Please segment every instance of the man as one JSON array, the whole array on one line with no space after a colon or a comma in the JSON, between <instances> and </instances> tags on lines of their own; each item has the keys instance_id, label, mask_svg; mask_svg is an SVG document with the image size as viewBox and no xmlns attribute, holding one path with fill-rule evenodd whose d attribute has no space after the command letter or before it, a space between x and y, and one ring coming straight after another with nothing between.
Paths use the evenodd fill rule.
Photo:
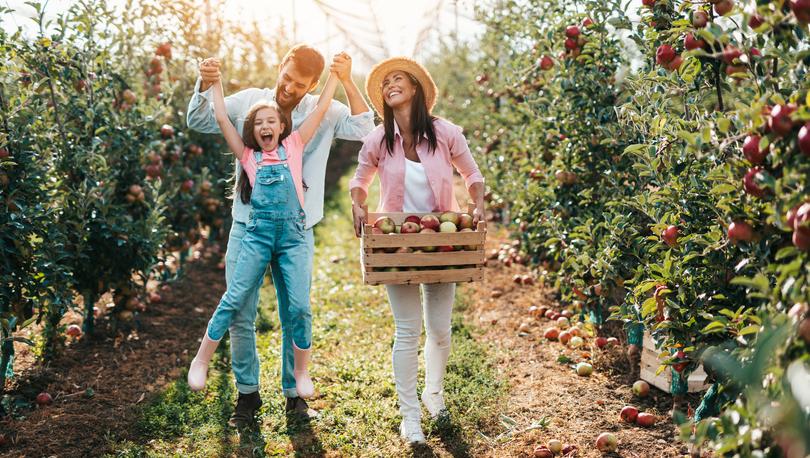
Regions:
<instances>
[{"instance_id":1,"label":"man","mask_svg":"<svg viewBox=\"0 0 810 458\"><path fill-rule=\"evenodd\" d=\"M335 56L330 67L337 75L347 95L349 107L334 100L318 130L304 150L303 179L305 186L304 206L311 270L314 251L313 226L323 218L324 188L326 166L333 138L359 140L374 129L373 115L351 77L351 58L345 52ZM300 43L289 50L280 63L278 80L275 89L247 89L227 97L225 103L231 122L241 131L246 114L252 105L260 100L275 101L296 129L316 105L318 97L310 94L316 87L325 65L323 56L315 49ZM255 414L262 404L259 394L259 361L256 346L255 324L259 295L258 285L234 320L230 330L232 365L239 394L236 407L229 423L237 428L254 422ZM189 128L204 133L220 133L213 110L211 85L220 78L217 64L200 64L200 75L188 108L187 119ZM317 415L296 392L293 374L294 361L291 336L282 329L282 388L288 414L300 414L306 417ZM239 253L251 209L249 204L242 203L237 186L234 191L232 216L233 220L226 253L226 282L230 282ZM286 306L286 294L279 290L279 314ZM274 277L281 274L276 261L271 261L271 272ZM241 165L236 161L236 177L241 176ZM283 287L283 282L275 282L276 288Z\"/></svg>"}]
</instances>

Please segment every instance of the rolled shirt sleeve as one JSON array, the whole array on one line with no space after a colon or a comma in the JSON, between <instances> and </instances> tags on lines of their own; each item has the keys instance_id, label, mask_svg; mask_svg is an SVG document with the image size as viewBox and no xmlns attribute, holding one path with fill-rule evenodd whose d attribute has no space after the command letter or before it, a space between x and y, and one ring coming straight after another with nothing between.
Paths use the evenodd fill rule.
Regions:
<instances>
[{"instance_id":1,"label":"rolled shirt sleeve","mask_svg":"<svg viewBox=\"0 0 810 458\"><path fill-rule=\"evenodd\" d=\"M484 178L478 166L473 157L461 128L454 125L453 133L448 140L448 145L450 150L451 162L465 180L465 184L468 189L473 183L484 183Z\"/></svg>"},{"instance_id":2,"label":"rolled shirt sleeve","mask_svg":"<svg viewBox=\"0 0 810 458\"><path fill-rule=\"evenodd\" d=\"M350 109L342 103L335 101L333 104L337 113L337 121L335 124L335 137L340 139L347 140L360 141L375 129L373 112L371 110L355 115L351 115Z\"/></svg>"},{"instance_id":3,"label":"rolled shirt sleeve","mask_svg":"<svg viewBox=\"0 0 810 458\"><path fill-rule=\"evenodd\" d=\"M358 165L354 175L349 184L349 189L360 188L367 192L370 185L378 169L379 157L380 150L378 142L372 141L365 137L358 158Z\"/></svg>"}]
</instances>

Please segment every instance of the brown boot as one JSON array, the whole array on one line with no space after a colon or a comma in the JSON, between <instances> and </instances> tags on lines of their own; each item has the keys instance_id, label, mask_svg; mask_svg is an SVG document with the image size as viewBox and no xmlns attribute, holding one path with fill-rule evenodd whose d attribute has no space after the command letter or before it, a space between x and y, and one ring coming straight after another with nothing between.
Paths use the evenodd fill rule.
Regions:
<instances>
[{"instance_id":1,"label":"brown boot","mask_svg":"<svg viewBox=\"0 0 810 458\"><path fill-rule=\"evenodd\" d=\"M318 412L310 408L304 399L300 397L296 397L292 398L287 398L286 401L285 411L288 416L292 415L307 419L313 419L318 418L319 414Z\"/></svg>"},{"instance_id":2,"label":"brown boot","mask_svg":"<svg viewBox=\"0 0 810 458\"><path fill-rule=\"evenodd\" d=\"M258 390L257 392L246 394L239 393L237 403L234 411L229 420L229 425L236 428L241 428L255 424L256 414L259 409L262 405L262 403Z\"/></svg>"}]
</instances>

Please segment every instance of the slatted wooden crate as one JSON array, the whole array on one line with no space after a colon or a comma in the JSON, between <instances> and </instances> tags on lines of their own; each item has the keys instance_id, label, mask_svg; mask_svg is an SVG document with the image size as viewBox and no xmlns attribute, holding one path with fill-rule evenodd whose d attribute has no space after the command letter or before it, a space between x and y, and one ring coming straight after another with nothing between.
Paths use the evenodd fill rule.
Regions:
<instances>
[{"instance_id":1,"label":"slatted wooden crate","mask_svg":"<svg viewBox=\"0 0 810 458\"><path fill-rule=\"evenodd\" d=\"M446 283L480 281L484 278L485 260L484 244L486 237L486 222L479 222L476 230L470 232L397 234L372 234L372 225L368 224L364 225L361 241L361 260L364 283L370 285L393 284ZM456 251L396 253L386 252L404 247L416 249L428 246L444 246L465 247ZM372 222L383 216L389 217L400 226L408 215L422 216L428 213L368 213L368 221ZM472 250L463 249L470 247L476 248ZM430 213L438 217L440 213Z\"/></svg>"},{"instance_id":2,"label":"slatted wooden crate","mask_svg":"<svg viewBox=\"0 0 810 458\"><path fill-rule=\"evenodd\" d=\"M668 393L671 393L671 387L672 373L671 368L668 367L656 376L656 373L662 361L659 357L660 352L656 347L650 333L645 331L643 341L641 357L640 378L646 381L652 385ZM706 382L707 375L703 369L701 364L688 376L688 392L699 392L708 389Z\"/></svg>"}]
</instances>

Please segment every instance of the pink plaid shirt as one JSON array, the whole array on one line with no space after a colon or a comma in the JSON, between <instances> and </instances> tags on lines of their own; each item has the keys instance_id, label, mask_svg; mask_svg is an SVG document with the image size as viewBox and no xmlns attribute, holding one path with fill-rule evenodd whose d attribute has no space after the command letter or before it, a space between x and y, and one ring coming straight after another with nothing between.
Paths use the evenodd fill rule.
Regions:
<instances>
[{"instance_id":1,"label":"pink plaid shirt","mask_svg":"<svg viewBox=\"0 0 810 458\"><path fill-rule=\"evenodd\" d=\"M434 211L459 211L459 206L454 194L453 179L453 170L456 169L464 179L467 189L475 182L483 183L484 179L471 153L461 128L441 118L437 118L434 123L437 140L437 149L429 153L427 140L420 142L415 149L422 163L437 206ZM357 187L367 192L375 174L379 172L381 188L378 212L402 212L404 197L406 159L398 126L395 121L395 137L393 154L389 154L384 143L384 127L380 125L363 139L363 146L359 153L358 166L350 183L350 189Z\"/></svg>"}]
</instances>

